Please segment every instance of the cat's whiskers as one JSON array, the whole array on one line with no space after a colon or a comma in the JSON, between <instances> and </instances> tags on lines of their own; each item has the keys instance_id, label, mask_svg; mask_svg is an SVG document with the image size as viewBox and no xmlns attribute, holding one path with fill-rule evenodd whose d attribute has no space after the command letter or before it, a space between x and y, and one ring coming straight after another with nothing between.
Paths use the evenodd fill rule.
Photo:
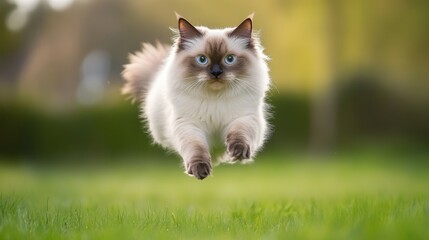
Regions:
<instances>
[{"instance_id":1,"label":"cat's whiskers","mask_svg":"<svg viewBox=\"0 0 429 240\"><path fill-rule=\"evenodd\" d=\"M238 85L236 81L231 81L231 85L230 85L232 89L233 96L239 96L240 94L240 88L239 83Z\"/></svg>"},{"instance_id":2,"label":"cat's whiskers","mask_svg":"<svg viewBox=\"0 0 429 240\"><path fill-rule=\"evenodd\" d=\"M255 86L253 86L249 83L246 81L236 77L233 82L236 87L237 88L242 89L249 95L247 96L251 96L253 100L258 100L253 96L255 96L255 92L259 91L258 90Z\"/></svg>"},{"instance_id":3,"label":"cat's whiskers","mask_svg":"<svg viewBox=\"0 0 429 240\"><path fill-rule=\"evenodd\" d=\"M198 87L204 84L203 82L197 81L195 82L193 82L195 83L191 85L187 90L187 92L195 92L194 90Z\"/></svg>"},{"instance_id":4,"label":"cat's whiskers","mask_svg":"<svg viewBox=\"0 0 429 240\"><path fill-rule=\"evenodd\" d=\"M194 77L190 77L188 78L184 78L184 80L194 80L189 82L191 83L189 83L184 87L186 88L183 88L182 92L188 92L194 89L199 85L201 85L201 82L196 80Z\"/></svg>"}]
</instances>

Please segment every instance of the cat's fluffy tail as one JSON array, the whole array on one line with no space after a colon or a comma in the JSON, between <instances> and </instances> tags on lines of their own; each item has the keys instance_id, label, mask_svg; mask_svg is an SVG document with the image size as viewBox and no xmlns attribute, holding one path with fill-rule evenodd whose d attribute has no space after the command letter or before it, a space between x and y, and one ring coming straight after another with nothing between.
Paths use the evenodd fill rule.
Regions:
<instances>
[{"instance_id":1,"label":"cat's fluffy tail","mask_svg":"<svg viewBox=\"0 0 429 240\"><path fill-rule=\"evenodd\" d=\"M122 94L128 95L134 101L143 102L146 93L150 83L152 82L154 76L158 71L164 62L169 52L170 47L161 43L157 42L155 46L151 44L147 43L142 43L142 50L134 54L130 54L129 59L131 63L124 65L124 71L121 73L126 82L122 89Z\"/></svg>"}]
</instances>

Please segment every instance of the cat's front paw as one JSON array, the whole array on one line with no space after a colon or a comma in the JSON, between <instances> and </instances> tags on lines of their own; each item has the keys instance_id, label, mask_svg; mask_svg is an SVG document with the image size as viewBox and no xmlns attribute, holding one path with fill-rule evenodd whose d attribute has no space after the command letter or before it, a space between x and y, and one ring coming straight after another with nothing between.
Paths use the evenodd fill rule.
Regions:
<instances>
[{"instance_id":1,"label":"cat's front paw","mask_svg":"<svg viewBox=\"0 0 429 240\"><path fill-rule=\"evenodd\" d=\"M212 167L210 161L211 160L194 160L196 161L192 161L189 163L187 165L186 173L191 176L193 176L200 180L202 180L211 174Z\"/></svg>"},{"instance_id":2,"label":"cat's front paw","mask_svg":"<svg viewBox=\"0 0 429 240\"><path fill-rule=\"evenodd\" d=\"M251 155L251 150L249 144L248 144L243 141L233 141L227 144L227 152L233 161L237 161L239 160L250 159Z\"/></svg>"}]
</instances>

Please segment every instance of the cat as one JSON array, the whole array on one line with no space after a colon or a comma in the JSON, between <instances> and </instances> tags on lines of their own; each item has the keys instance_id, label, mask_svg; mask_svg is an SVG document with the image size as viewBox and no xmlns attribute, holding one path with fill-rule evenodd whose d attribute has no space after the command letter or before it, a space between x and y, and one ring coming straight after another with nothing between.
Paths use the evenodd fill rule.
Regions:
<instances>
[{"instance_id":1,"label":"cat","mask_svg":"<svg viewBox=\"0 0 429 240\"><path fill-rule=\"evenodd\" d=\"M130 56L130 63L124 66L123 76L125 83L122 92L141 104L142 116L155 143L176 152L182 157L185 173L201 180L212 174L212 160L210 151L215 141L220 139L226 146L226 154L218 161L231 163L240 162L245 163L250 161L262 147L270 131L268 120L268 104L264 101L271 82L267 63L269 59L264 53L258 35L253 32L253 13L235 28L211 29L201 26L195 27L184 18L178 15L178 30L174 30L176 37L172 46L160 44L153 45L143 42L142 50Z\"/></svg>"}]
</instances>

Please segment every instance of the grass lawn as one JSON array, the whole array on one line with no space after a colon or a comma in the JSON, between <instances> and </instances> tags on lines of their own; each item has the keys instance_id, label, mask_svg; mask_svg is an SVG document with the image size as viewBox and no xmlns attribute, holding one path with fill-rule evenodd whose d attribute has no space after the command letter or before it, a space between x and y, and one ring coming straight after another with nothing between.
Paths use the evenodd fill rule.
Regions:
<instances>
[{"instance_id":1,"label":"grass lawn","mask_svg":"<svg viewBox=\"0 0 429 240\"><path fill-rule=\"evenodd\" d=\"M151 163L125 164L112 163L102 166L41 166L0 164L0 239L302 239L429 239L429 164L404 159L397 161L381 156L339 156L316 160L309 157L279 157L263 155L252 165L225 165L215 168L213 177L200 181L184 175L177 158L159 160L162 164Z\"/></svg>"}]
</instances>

